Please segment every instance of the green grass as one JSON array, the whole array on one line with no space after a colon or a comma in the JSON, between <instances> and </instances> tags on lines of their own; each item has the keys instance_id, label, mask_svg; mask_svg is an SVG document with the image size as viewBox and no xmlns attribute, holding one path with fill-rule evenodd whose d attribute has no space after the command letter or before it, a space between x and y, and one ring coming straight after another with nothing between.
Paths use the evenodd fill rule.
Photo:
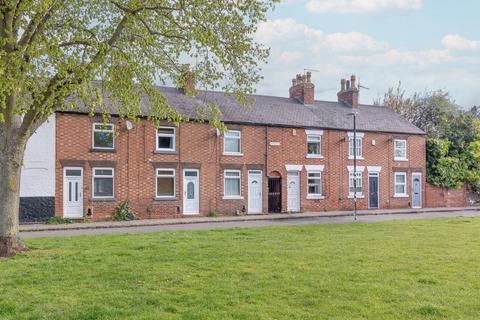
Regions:
<instances>
[{"instance_id":1,"label":"green grass","mask_svg":"<svg viewBox=\"0 0 480 320\"><path fill-rule=\"evenodd\" d=\"M457 218L393 222L218 230L164 232L148 234L39 239L26 242L33 250L9 260L0 260L0 319L478 319L480 314L480 218Z\"/></svg>"}]
</instances>

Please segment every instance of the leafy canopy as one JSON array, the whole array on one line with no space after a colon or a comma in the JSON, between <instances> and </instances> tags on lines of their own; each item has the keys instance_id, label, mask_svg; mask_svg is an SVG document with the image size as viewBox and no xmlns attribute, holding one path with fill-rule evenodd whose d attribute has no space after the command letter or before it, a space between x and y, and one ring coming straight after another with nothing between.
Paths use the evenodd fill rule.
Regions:
<instances>
[{"instance_id":1,"label":"leafy canopy","mask_svg":"<svg viewBox=\"0 0 480 320\"><path fill-rule=\"evenodd\" d=\"M480 140L480 122L477 117L479 113L476 107L469 111L462 110L451 98L449 93L441 90L418 93L408 97L400 82L397 87L389 89L382 99L375 102L388 106L398 113L402 115L415 125L427 133L427 181L436 186L447 188L460 188L467 182L474 189L480 189Z\"/></svg>"},{"instance_id":2,"label":"leafy canopy","mask_svg":"<svg viewBox=\"0 0 480 320\"><path fill-rule=\"evenodd\" d=\"M253 36L259 22L265 19L265 15L277 0L206 1L202 0L5 0L0 2L0 123L8 122L16 115L24 115L22 127L26 130L40 124L59 106L67 107L77 101L66 99L73 94L82 98L91 111L103 109L101 90L105 90L118 105L119 114L124 117L135 118L143 114L140 108L141 103L147 96L150 103L149 118L154 121L165 120L180 122L183 116L168 106L164 97L154 88L153 84L161 84L171 79L179 79L183 63L194 63L197 81L207 87L215 87L236 95L240 100L253 91L252 85L259 80L259 63L264 62L268 55L268 49L256 43ZM96 85L94 80L101 80L103 85Z\"/></svg>"}]
</instances>

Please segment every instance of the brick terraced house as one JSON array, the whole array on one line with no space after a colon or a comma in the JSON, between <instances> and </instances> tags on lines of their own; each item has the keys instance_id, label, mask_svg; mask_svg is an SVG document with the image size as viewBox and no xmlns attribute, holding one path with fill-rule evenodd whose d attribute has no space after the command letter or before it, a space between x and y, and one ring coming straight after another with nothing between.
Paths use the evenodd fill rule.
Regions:
<instances>
[{"instance_id":1,"label":"brick terraced house","mask_svg":"<svg viewBox=\"0 0 480 320\"><path fill-rule=\"evenodd\" d=\"M354 75L348 81L342 80L337 103L314 100L314 86L308 73L292 80L288 98L256 95L252 109L242 108L235 99L218 92L197 92L195 97L184 95L185 90L167 87L158 88L172 106L183 114L194 117L196 107L208 101L216 103L222 112L221 118L228 127L228 132L221 132L204 123L192 121L175 126L165 122L159 129L146 119L134 123L119 118L112 104L105 100L113 116L110 123L103 124L100 117L89 117L83 109L56 113L29 142L22 177L21 217L23 221L30 221L54 215L69 218L91 217L95 220L109 219L118 203L128 199L134 212L141 218L178 217L207 214L213 211L228 215L285 212L351 210L356 185L359 209L422 207L425 202L426 140L425 133L386 107L359 104L359 94ZM357 136L354 148L352 111L357 113ZM357 174L353 166L354 153L357 157Z\"/></svg>"}]
</instances>

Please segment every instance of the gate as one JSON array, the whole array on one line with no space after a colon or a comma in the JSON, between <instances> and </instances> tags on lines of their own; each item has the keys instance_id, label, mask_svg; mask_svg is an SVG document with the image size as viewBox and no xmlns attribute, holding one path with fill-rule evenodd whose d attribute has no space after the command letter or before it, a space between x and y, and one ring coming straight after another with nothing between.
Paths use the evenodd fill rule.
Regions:
<instances>
[{"instance_id":1,"label":"gate","mask_svg":"<svg viewBox=\"0 0 480 320\"><path fill-rule=\"evenodd\" d=\"M268 211L271 213L280 213L282 209L281 206L282 202L281 197L281 178L268 178Z\"/></svg>"}]
</instances>

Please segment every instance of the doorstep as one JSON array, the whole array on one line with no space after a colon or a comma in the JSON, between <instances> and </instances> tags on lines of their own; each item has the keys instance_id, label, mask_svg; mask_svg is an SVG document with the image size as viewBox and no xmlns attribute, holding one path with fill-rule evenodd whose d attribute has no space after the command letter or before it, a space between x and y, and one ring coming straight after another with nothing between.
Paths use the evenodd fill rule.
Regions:
<instances>
[{"instance_id":1,"label":"doorstep","mask_svg":"<svg viewBox=\"0 0 480 320\"><path fill-rule=\"evenodd\" d=\"M121 228L149 226L186 224L242 221L269 220L310 218L319 217L330 217L349 216L353 215L353 211L327 211L323 212L313 212L291 213L252 215L215 217L197 217L179 218L157 219L150 219L127 221L105 221L85 223L77 223L56 225L38 224L20 225L20 232L27 232L65 230L95 229L110 228ZM357 215L378 215L401 214L418 214L436 212L474 211L480 211L480 207L457 207L453 208L442 208L402 209L357 210Z\"/></svg>"}]
</instances>

